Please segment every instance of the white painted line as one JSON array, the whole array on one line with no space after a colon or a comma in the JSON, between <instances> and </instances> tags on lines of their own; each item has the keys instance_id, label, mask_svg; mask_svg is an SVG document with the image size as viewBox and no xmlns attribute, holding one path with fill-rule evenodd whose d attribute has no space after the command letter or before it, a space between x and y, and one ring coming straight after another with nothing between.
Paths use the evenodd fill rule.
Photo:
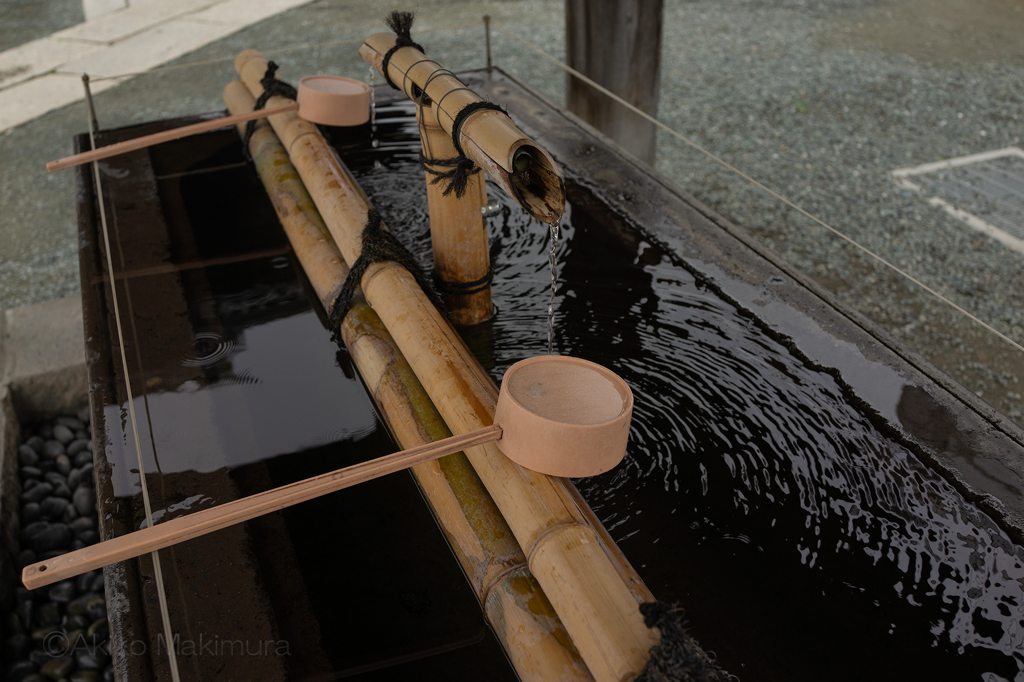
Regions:
<instances>
[{"instance_id":1,"label":"white painted line","mask_svg":"<svg viewBox=\"0 0 1024 682\"><path fill-rule=\"evenodd\" d=\"M102 48L94 44L71 41L55 40L48 37L32 41L0 53L0 90L49 72L69 61L83 57Z\"/></svg>"},{"instance_id":2,"label":"white painted line","mask_svg":"<svg viewBox=\"0 0 1024 682\"><path fill-rule=\"evenodd\" d=\"M914 167L895 170L890 173L896 177L903 177L937 171L1008 156L1018 156L1024 159L1024 150L1014 147L1010 147L956 158L942 161L925 164Z\"/></svg>"},{"instance_id":3,"label":"white painted line","mask_svg":"<svg viewBox=\"0 0 1024 682\"><path fill-rule=\"evenodd\" d=\"M932 197L926 200L931 205L940 207L950 214L962 220L974 229L987 235L1000 242L1009 248L1024 255L1024 240L1015 237L970 213L958 208L938 197Z\"/></svg>"},{"instance_id":4,"label":"white painted line","mask_svg":"<svg viewBox=\"0 0 1024 682\"><path fill-rule=\"evenodd\" d=\"M127 0L83 0L83 11L86 22L90 21L109 13L129 6Z\"/></svg>"},{"instance_id":5,"label":"white painted line","mask_svg":"<svg viewBox=\"0 0 1024 682\"><path fill-rule=\"evenodd\" d=\"M80 76L60 74L49 74L13 86L0 92L0 130L5 130L34 119L50 111L63 107L84 97L84 91ZM94 84L92 90L97 93L119 84L121 80L110 80Z\"/></svg>"},{"instance_id":6,"label":"white painted line","mask_svg":"<svg viewBox=\"0 0 1024 682\"><path fill-rule=\"evenodd\" d=\"M909 180L908 176L919 175L949 169L1010 156L1024 158L1024 150L1014 147L1009 147L927 164L909 168L900 169L890 172L898 186L923 195L921 186ZM1012 250L1024 254L1024 240L1016 237L980 218L936 196L926 198L927 203L941 208L951 215L963 221L972 228L998 241Z\"/></svg>"}]
</instances>

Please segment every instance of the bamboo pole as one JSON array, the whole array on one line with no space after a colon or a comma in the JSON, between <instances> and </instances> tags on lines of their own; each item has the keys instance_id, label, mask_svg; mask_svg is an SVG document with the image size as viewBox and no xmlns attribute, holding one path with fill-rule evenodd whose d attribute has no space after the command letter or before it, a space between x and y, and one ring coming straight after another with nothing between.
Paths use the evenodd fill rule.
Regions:
<instances>
[{"instance_id":1,"label":"bamboo pole","mask_svg":"<svg viewBox=\"0 0 1024 682\"><path fill-rule=\"evenodd\" d=\"M564 211L565 201L564 185L560 171L550 154L524 133L503 113L491 110L481 110L468 115L460 129L460 144L467 155L534 217L546 224L558 221ZM395 51L388 63L388 76L414 101L422 101L424 106L432 108L442 129L450 135L456 118L463 107L483 100L455 76L414 47L405 47ZM395 45L396 37L394 33L381 33L368 37L359 50L360 56L380 72L384 56Z\"/></svg>"},{"instance_id":2,"label":"bamboo pole","mask_svg":"<svg viewBox=\"0 0 1024 682\"><path fill-rule=\"evenodd\" d=\"M465 455L460 452L410 469L482 605L487 618L523 682L544 681L583 682L593 680L544 593L526 566L526 557ZM376 313L358 292L341 324L341 337L387 424L400 446L407 449L452 435ZM275 133L262 121L250 140L250 153L294 250L324 308L328 310L349 270ZM239 80L225 87L224 98L232 112L252 109L254 98Z\"/></svg>"},{"instance_id":3,"label":"bamboo pole","mask_svg":"<svg viewBox=\"0 0 1024 682\"><path fill-rule=\"evenodd\" d=\"M453 289L440 288L450 319L457 325L473 325L489 319L493 314L490 283L485 280L490 271L490 260L487 227L483 219L481 208L486 202L486 187L481 173L469 176L465 195L461 199L452 192L446 197L443 183L434 183L435 176L425 170L426 186L435 272L443 283L458 285L467 283L480 282L472 293L458 293ZM428 159L449 159L457 157L457 153L449 135L438 125L433 108L424 107L418 111L423 156Z\"/></svg>"},{"instance_id":4,"label":"bamboo pole","mask_svg":"<svg viewBox=\"0 0 1024 682\"><path fill-rule=\"evenodd\" d=\"M529 568L544 590L594 678L600 682L632 679L644 668L649 650L659 638L645 626L632 594L597 533L577 507L562 481L517 467L493 443L467 449L465 453L527 555ZM361 281L364 296L380 317L452 432L466 433L492 423L498 389L468 351L455 331L434 307L405 268L393 262L370 265ZM315 127L289 113L269 118L346 261L354 261L361 253L361 234L370 207L364 194ZM263 92L259 81L266 69L266 60L253 50L246 50L236 58L236 69L254 97ZM269 106L288 103L284 98L271 97Z\"/></svg>"}]
</instances>

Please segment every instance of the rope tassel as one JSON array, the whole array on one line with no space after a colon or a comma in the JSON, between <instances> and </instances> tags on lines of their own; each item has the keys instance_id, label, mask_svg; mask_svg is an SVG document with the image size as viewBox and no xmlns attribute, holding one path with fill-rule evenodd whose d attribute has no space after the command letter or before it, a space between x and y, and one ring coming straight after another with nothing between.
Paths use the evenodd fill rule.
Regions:
<instances>
[{"instance_id":1,"label":"rope tassel","mask_svg":"<svg viewBox=\"0 0 1024 682\"><path fill-rule=\"evenodd\" d=\"M426 172L434 176L431 182L432 186L447 182L442 195L448 197L453 191L460 200L464 195L467 189L469 177L479 172L480 168L470 159L465 156L446 159L428 159L421 152L420 157L420 164ZM447 168L449 170L437 170L433 167Z\"/></svg>"}]
</instances>

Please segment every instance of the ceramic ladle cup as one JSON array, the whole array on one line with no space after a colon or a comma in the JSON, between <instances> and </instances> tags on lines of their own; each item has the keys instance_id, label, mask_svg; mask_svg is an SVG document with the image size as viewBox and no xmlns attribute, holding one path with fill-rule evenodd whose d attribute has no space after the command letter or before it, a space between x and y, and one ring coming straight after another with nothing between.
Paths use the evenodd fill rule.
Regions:
<instances>
[{"instance_id":1,"label":"ceramic ladle cup","mask_svg":"<svg viewBox=\"0 0 1024 682\"><path fill-rule=\"evenodd\" d=\"M194 513L25 567L22 575L23 585L32 590L97 568L155 551L277 510L484 443L495 442L503 454L523 467L554 476L578 477L602 474L617 465L625 454L634 400L628 385L612 371L589 361L563 356L542 356L520 361L508 369L503 378L493 425L358 464Z\"/></svg>"},{"instance_id":2,"label":"ceramic ladle cup","mask_svg":"<svg viewBox=\"0 0 1024 682\"><path fill-rule=\"evenodd\" d=\"M369 120L370 90L368 85L360 81L338 76L319 75L306 77L300 80L297 90L297 98L294 103L210 120L124 141L46 163L47 170L51 172L76 166L204 132L278 114L294 111L302 118L313 123L332 126L355 126L364 124Z\"/></svg>"}]
</instances>

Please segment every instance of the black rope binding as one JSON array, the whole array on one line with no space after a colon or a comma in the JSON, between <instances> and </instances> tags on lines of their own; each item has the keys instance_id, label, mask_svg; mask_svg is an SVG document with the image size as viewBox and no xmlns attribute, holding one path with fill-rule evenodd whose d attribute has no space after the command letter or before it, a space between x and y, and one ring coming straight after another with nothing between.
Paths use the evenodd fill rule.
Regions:
<instances>
[{"instance_id":1,"label":"black rope binding","mask_svg":"<svg viewBox=\"0 0 1024 682\"><path fill-rule=\"evenodd\" d=\"M724 671L699 646L696 641L686 634L682 610L676 606L662 602L647 602L639 606L648 628L658 628L660 635L660 642L651 648L648 663L634 682L726 682L736 679Z\"/></svg>"},{"instance_id":2,"label":"black rope binding","mask_svg":"<svg viewBox=\"0 0 1024 682\"><path fill-rule=\"evenodd\" d=\"M494 102L480 101L465 105L453 119L451 138L459 156L448 159L427 159L421 153L420 158L421 165L426 172L434 176L430 184L448 183L443 192L443 196L449 196L453 191L460 200L465 194L469 177L480 170L473 161L466 156L460 142L461 132L461 127L470 114L483 110L489 110L498 111L508 116L508 112ZM437 170L431 166L448 169L446 170Z\"/></svg>"},{"instance_id":3,"label":"black rope binding","mask_svg":"<svg viewBox=\"0 0 1024 682\"><path fill-rule=\"evenodd\" d=\"M467 188L469 176L479 173L480 169L472 160L465 156L456 157L445 159L429 159L421 153L419 159L424 171L434 176L431 180L432 185L448 182L443 191L443 196L448 197L453 191L460 200L465 194ZM440 170L436 168L444 168L448 170Z\"/></svg>"},{"instance_id":4,"label":"black rope binding","mask_svg":"<svg viewBox=\"0 0 1024 682\"><path fill-rule=\"evenodd\" d=\"M479 293L488 289L493 279L493 273L489 270L486 275L476 280L465 282L452 282L442 279L435 271L433 274L433 281L435 289L445 294L454 295L469 295Z\"/></svg>"},{"instance_id":5,"label":"black rope binding","mask_svg":"<svg viewBox=\"0 0 1024 682\"><path fill-rule=\"evenodd\" d=\"M281 96L294 101L297 97L297 91L295 87L288 83L277 79L275 74L279 67L275 62L269 61L264 76L260 81L264 91L256 101L254 111L263 109L270 98L274 96ZM251 120L247 122L243 140L243 150L247 160L252 161L249 145L257 124L257 120Z\"/></svg>"},{"instance_id":6,"label":"black rope binding","mask_svg":"<svg viewBox=\"0 0 1024 682\"><path fill-rule=\"evenodd\" d=\"M397 36L395 45L384 55L381 66L381 71L387 83L395 90L401 90L392 80L389 75L389 61L396 51L404 47L413 47L425 53L424 48L411 39L411 30L415 15L411 12L392 11L385 19L385 23Z\"/></svg>"},{"instance_id":7,"label":"black rope binding","mask_svg":"<svg viewBox=\"0 0 1024 682\"><path fill-rule=\"evenodd\" d=\"M329 315L331 331L337 341L340 334L340 324L351 305L352 298L363 276L370 265L377 262L394 261L407 269L431 301L441 313L446 315L444 304L431 285L428 279L412 255L398 240L395 236L383 228L381 217L376 209L371 208L368 212L366 225L362 232L361 254L351 266L349 273L331 308Z\"/></svg>"}]
</instances>

